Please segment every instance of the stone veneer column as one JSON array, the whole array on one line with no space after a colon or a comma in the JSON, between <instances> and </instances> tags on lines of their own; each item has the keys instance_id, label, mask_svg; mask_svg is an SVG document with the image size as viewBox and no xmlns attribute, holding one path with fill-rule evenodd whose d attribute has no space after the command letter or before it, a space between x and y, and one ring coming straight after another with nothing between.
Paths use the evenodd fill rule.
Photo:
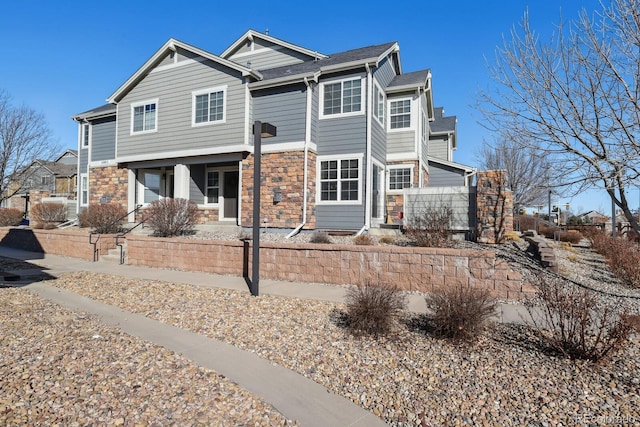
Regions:
<instances>
[{"instance_id":1,"label":"stone veneer column","mask_svg":"<svg viewBox=\"0 0 640 427\"><path fill-rule=\"evenodd\" d=\"M262 226L293 229L301 223L303 218L304 178L304 151L292 151L290 152L267 153L262 155L261 169L262 173L261 186L261 220ZM242 212L241 225L249 228L253 223L253 155L249 155L242 163ZM315 229L315 209L316 153L308 152L307 219L304 229ZM274 203L274 194L278 189L282 195L282 201ZM264 224L264 219L268 220Z\"/></svg>"},{"instance_id":2,"label":"stone veneer column","mask_svg":"<svg viewBox=\"0 0 640 427\"><path fill-rule=\"evenodd\" d=\"M107 167L100 167L90 168L89 173L90 182L89 195L89 204L113 203L122 205L126 210L128 206L128 170L125 168L119 168L116 166L109 166Z\"/></svg>"},{"instance_id":3,"label":"stone veneer column","mask_svg":"<svg viewBox=\"0 0 640 427\"><path fill-rule=\"evenodd\" d=\"M506 171L502 170L491 170L487 171L479 171L477 175L477 241L484 243L502 243L506 233L513 231L513 202L512 193L505 188L506 176Z\"/></svg>"}]
</instances>

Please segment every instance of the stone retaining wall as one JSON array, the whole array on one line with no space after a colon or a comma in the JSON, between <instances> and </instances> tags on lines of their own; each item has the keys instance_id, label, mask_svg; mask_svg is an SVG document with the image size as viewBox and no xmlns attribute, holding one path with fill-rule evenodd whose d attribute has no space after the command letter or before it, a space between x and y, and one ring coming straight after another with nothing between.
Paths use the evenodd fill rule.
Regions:
<instances>
[{"instance_id":1,"label":"stone retaining wall","mask_svg":"<svg viewBox=\"0 0 640 427\"><path fill-rule=\"evenodd\" d=\"M428 292L439 286L462 285L489 289L495 298L521 299L534 294L535 288L524 282L520 274L511 270L506 262L497 259L493 250L472 250L429 248L410 248L391 246L373 246L265 243L261 244L260 263L261 278L267 279L336 284L341 285L358 283L370 279L393 283L403 290ZM178 238L158 238L138 236L129 236L127 240L128 263L133 265L186 270L247 277L251 269L251 243L239 241L213 241Z\"/></svg>"},{"instance_id":2,"label":"stone retaining wall","mask_svg":"<svg viewBox=\"0 0 640 427\"><path fill-rule=\"evenodd\" d=\"M44 230L24 228L0 227L0 245L34 252L54 254L89 260L93 260L93 246L89 242L89 237L87 231L51 230ZM98 255L108 254L109 249L115 248L115 242L114 235L101 235L97 245Z\"/></svg>"}]
</instances>

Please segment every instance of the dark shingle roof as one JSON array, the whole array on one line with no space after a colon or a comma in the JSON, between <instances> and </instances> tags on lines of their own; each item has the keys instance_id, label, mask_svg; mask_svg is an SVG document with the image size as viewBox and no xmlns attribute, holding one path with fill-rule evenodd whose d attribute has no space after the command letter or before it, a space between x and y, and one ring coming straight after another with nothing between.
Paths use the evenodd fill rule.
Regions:
<instances>
[{"instance_id":1,"label":"dark shingle roof","mask_svg":"<svg viewBox=\"0 0 640 427\"><path fill-rule=\"evenodd\" d=\"M86 119L92 117L101 116L116 112L116 104L106 104L101 106L100 106L84 112L78 114L72 117L72 118L76 120L80 119Z\"/></svg>"},{"instance_id":2,"label":"dark shingle roof","mask_svg":"<svg viewBox=\"0 0 640 427\"><path fill-rule=\"evenodd\" d=\"M388 88L407 86L413 86L424 85L427 80L430 70L426 69L397 75L393 79L388 86Z\"/></svg>"},{"instance_id":3,"label":"dark shingle roof","mask_svg":"<svg viewBox=\"0 0 640 427\"><path fill-rule=\"evenodd\" d=\"M457 116L452 116L444 117L444 107L435 107L434 110L434 120L430 123L431 133L455 132L456 128Z\"/></svg>"},{"instance_id":4,"label":"dark shingle roof","mask_svg":"<svg viewBox=\"0 0 640 427\"><path fill-rule=\"evenodd\" d=\"M353 62L361 61L372 58L377 58L393 46L395 42L365 47L337 53L328 56L328 58L308 61L302 63L284 66L260 71L263 76L263 80L270 80L290 76L305 74L310 74L318 71L322 68Z\"/></svg>"}]
</instances>

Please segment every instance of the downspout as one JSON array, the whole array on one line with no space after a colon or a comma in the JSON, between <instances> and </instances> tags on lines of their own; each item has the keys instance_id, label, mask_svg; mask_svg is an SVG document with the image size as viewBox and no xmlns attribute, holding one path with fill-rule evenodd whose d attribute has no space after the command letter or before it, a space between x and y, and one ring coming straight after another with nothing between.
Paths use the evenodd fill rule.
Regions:
<instances>
[{"instance_id":1,"label":"downspout","mask_svg":"<svg viewBox=\"0 0 640 427\"><path fill-rule=\"evenodd\" d=\"M367 111L366 118L367 122L366 133L366 149L367 153L366 160L366 183L373 183L372 174L372 144L371 135L372 131L371 126L371 119L372 113L371 109L372 99L372 74L370 65L365 62L365 68L367 72ZM356 234L360 235L365 231L370 229L371 225L371 204L372 190L371 185L367 185L365 189L365 223L362 229Z\"/></svg>"},{"instance_id":2,"label":"downspout","mask_svg":"<svg viewBox=\"0 0 640 427\"><path fill-rule=\"evenodd\" d=\"M304 156L303 183L303 207L302 222L289 234L285 237L288 239L299 233L306 223L307 219L307 196L308 188L307 190L308 182L308 155L309 145L311 138L312 100L311 84L305 76L304 81L307 89L306 100L306 109L307 107L306 116L305 133Z\"/></svg>"},{"instance_id":3,"label":"downspout","mask_svg":"<svg viewBox=\"0 0 640 427\"><path fill-rule=\"evenodd\" d=\"M424 114L423 109L421 94L418 88L418 98L420 107L419 110L419 117L415 119L418 124L418 131L416 136L418 141L418 151L419 181L417 187L422 189L424 180L424 175L423 168L424 170L423 151L423 144L427 144L428 138L428 133L427 138L424 142L421 137L425 134L423 127L424 126L422 118Z\"/></svg>"}]
</instances>

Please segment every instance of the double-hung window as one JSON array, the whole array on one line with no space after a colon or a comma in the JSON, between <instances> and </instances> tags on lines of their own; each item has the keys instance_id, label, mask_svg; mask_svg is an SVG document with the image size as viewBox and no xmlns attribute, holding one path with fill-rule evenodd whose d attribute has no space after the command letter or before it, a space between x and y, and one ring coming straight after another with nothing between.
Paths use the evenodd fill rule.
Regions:
<instances>
[{"instance_id":1,"label":"double-hung window","mask_svg":"<svg viewBox=\"0 0 640 427\"><path fill-rule=\"evenodd\" d=\"M81 174L80 177L80 202L81 206L87 206L88 204L88 174Z\"/></svg>"},{"instance_id":2,"label":"double-hung window","mask_svg":"<svg viewBox=\"0 0 640 427\"><path fill-rule=\"evenodd\" d=\"M89 134L90 130L90 124L86 123L82 125L82 136L81 134L82 140L82 148L86 148L89 146L90 136Z\"/></svg>"},{"instance_id":3,"label":"double-hung window","mask_svg":"<svg viewBox=\"0 0 640 427\"><path fill-rule=\"evenodd\" d=\"M374 101L373 113L374 117L384 126L385 120L385 99L384 92L375 83L373 91L373 103Z\"/></svg>"},{"instance_id":4,"label":"double-hung window","mask_svg":"<svg viewBox=\"0 0 640 427\"><path fill-rule=\"evenodd\" d=\"M153 132L157 130L157 116L158 100L145 101L138 103L132 104L132 113L131 134Z\"/></svg>"},{"instance_id":5,"label":"double-hung window","mask_svg":"<svg viewBox=\"0 0 640 427\"><path fill-rule=\"evenodd\" d=\"M389 122L390 124L390 129L396 129L411 128L411 99L403 99L401 100L395 100L390 102L389 114L390 118Z\"/></svg>"},{"instance_id":6,"label":"double-hung window","mask_svg":"<svg viewBox=\"0 0 640 427\"><path fill-rule=\"evenodd\" d=\"M332 117L343 115L352 115L362 113L362 79L360 77L353 79L348 79L340 81L327 83L322 84L321 97L321 118Z\"/></svg>"},{"instance_id":7,"label":"double-hung window","mask_svg":"<svg viewBox=\"0 0 640 427\"><path fill-rule=\"evenodd\" d=\"M226 110L225 106L226 98L226 86L223 86L214 88L198 91L192 93L192 125L196 126L217 123L224 123L226 119Z\"/></svg>"},{"instance_id":8,"label":"double-hung window","mask_svg":"<svg viewBox=\"0 0 640 427\"><path fill-rule=\"evenodd\" d=\"M401 166L399 167L389 167L389 191L398 191L402 190L406 188L411 188L413 183L412 181L413 171L413 167Z\"/></svg>"},{"instance_id":9,"label":"double-hung window","mask_svg":"<svg viewBox=\"0 0 640 427\"><path fill-rule=\"evenodd\" d=\"M345 157L335 158L321 157L318 164L319 196L319 203L329 203L333 202L352 203L359 203L361 196L361 157Z\"/></svg>"}]
</instances>

